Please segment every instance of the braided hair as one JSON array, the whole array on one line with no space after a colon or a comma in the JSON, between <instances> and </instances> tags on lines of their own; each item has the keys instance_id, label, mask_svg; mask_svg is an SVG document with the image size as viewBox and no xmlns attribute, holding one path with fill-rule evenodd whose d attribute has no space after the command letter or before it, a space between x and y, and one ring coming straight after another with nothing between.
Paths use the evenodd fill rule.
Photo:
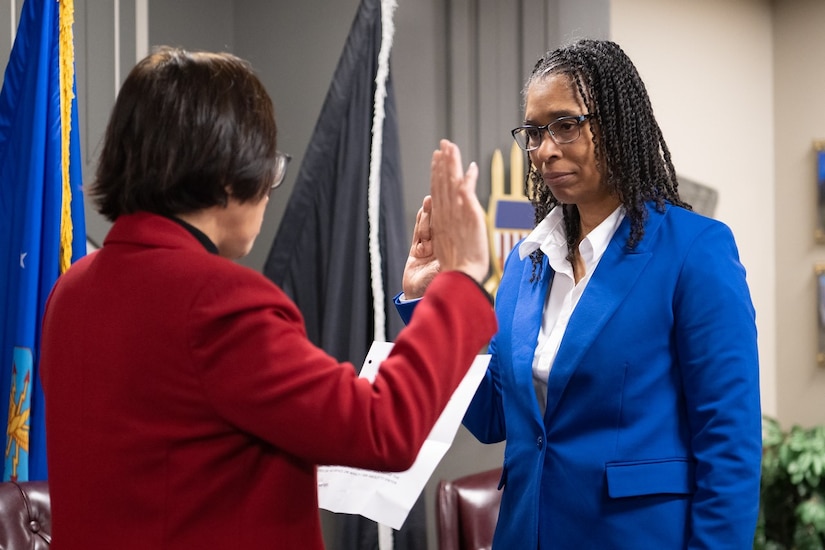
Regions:
<instances>
[{"instance_id":1,"label":"braided hair","mask_svg":"<svg viewBox=\"0 0 825 550\"><path fill-rule=\"evenodd\" d=\"M670 153L656 119L644 84L631 60L617 44L607 41L585 39L549 52L539 59L525 85L523 95L525 100L532 84L550 75L564 74L568 76L591 115L591 121L598 129L593 135L597 165L602 169L607 185L618 197L630 221L631 231L625 246L632 249L642 240L647 216L646 201L654 201L658 211L663 211L666 203L689 209L690 205L680 199L678 192L678 183ZM567 237L568 257L572 262L581 231L578 207L573 204L561 204L544 183L541 174L533 165L527 152L528 172L524 182L524 192L534 206L535 225L544 219L553 207L561 205ZM532 256L534 281L538 276L543 253L538 249Z\"/></svg>"}]
</instances>

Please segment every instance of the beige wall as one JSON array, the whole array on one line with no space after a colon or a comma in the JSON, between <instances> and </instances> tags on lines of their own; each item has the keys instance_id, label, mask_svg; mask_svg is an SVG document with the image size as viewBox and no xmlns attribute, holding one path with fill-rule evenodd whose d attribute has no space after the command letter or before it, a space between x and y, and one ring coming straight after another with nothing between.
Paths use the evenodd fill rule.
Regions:
<instances>
[{"instance_id":1,"label":"beige wall","mask_svg":"<svg viewBox=\"0 0 825 550\"><path fill-rule=\"evenodd\" d=\"M825 422L825 369L816 364L817 341L816 294L814 264L825 261L825 245L816 243L813 236L816 220L816 176L813 140L825 140L825 33L821 30L825 19L825 3L820 0L775 0L774 5L774 87L775 101L773 106L775 171L773 196L776 223L773 229L775 240L777 340L777 393L779 416L784 424L799 423L805 425Z\"/></svg>"},{"instance_id":2,"label":"beige wall","mask_svg":"<svg viewBox=\"0 0 825 550\"><path fill-rule=\"evenodd\" d=\"M718 189L720 196L716 217L730 225L736 235L757 310L764 412L777 416L784 425L825 423L825 369L817 365L818 337L814 264L825 261L825 245L814 242L817 208L814 140L825 139L825 39L820 27L825 20L825 4L819 0L693 0L611 0L611 37L622 45L640 67L679 173Z\"/></svg>"},{"instance_id":3,"label":"beige wall","mask_svg":"<svg viewBox=\"0 0 825 550\"><path fill-rule=\"evenodd\" d=\"M635 62L648 88L656 114L671 151L677 173L716 189L720 193L715 216L730 226L736 237L757 313L763 406L765 413L778 413L776 356L778 321L775 303L776 275L773 122L773 45L771 4L769 0L693 0L613 0L611 7L611 37L621 45ZM809 236L809 232L796 236L800 240ZM713 295L698 298L713 300Z\"/></svg>"}]
</instances>

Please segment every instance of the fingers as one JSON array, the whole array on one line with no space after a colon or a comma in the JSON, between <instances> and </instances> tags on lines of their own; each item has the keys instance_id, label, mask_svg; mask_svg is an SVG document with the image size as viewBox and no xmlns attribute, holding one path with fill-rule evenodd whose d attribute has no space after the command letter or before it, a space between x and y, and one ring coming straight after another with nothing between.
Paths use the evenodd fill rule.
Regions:
<instances>
[{"instance_id":1,"label":"fingers","mask_svg":"<svg viewBox=\"0 0 825 550\"><path fill-rule=\"evenodd\" d=\"M410 251L402 277L402 289L407 299L420 298L431 281L440 270L440 265L433 251L432 228L431 229L432 201L431 196L426 196L417 214Z\"/></svg>"},{"instance_id":2,"label":"fingers","mask_svg":"<svg viewBox=\"0 0 825 550\"><path fill-rule=\"evenodd\" d=\"M460 190L465 200L473 201L477 200L476 191L478 175L479 171L476 162L471 162L466 172L463 176L462 183Z\"/></svg>"},{"instance_id":3,"label":"fingers","mask_svg":"<svg viewBox=\"0 0 825 550\"><path fill-rule=\"evenodd\" d=\"M448 198L452 188L458 186L463 180L463 170L460 150L456 145L447 140L440 140L440 149L433 153L431 172L431 192L434 209L442 208L444 201Z\"/></svg>"},{"instance_id":4,"label":"fingers","mask_svg":"<svg viewBox=\"0 0 825 550\"><path fill-rule=\"evenodd\" d=\"M478 176L478 166L473 162L464 172L459 148L447 140L441 140L439 149L433 153L431 169L431 184L432 206L430 227L435 256L436 255L443 269L458 269L464 271L480 281L486 276L489 254L484 211L481 207L475 194Z\"/></svg>"},{"instance_id":5,"label":"fingers","mask_svg":"<svg viewBox=\"0 0 825 550\"><path fill-rule=\"evenodd\" d=\"M479 171L476 162L471 163L465 173L463 169L460 150L458 146L447 140L440 140L440 149L434 152L433 157L431 175L431 197L432 203L430 216L433 209L442 210L456 210L465 206L464 201L477 202L476 190ZM443 220L444 216L438 219Z\"/></svg>"},{"instance_id":6,"label":"fingers","mask_svg":"<svg viewBox=\"0 0 825 550\"><path fill-rule=\"evenodd\" d=\"M422 205L418 211L412 237L412 252L420 252L421 247L432 239L431 219L432 205L432 198L428 194L424 199Z\"/></svg>"},{"instance_id":7,"label":"fingers","mask_svg":"<svg viewBox=\"0 0 825 550\"><path fill-rule=\"evenodd\" d=\"M431 239L431 227L432 201L432 197L428 195L424 198L420 212L420 217L417 221L417 225L419 226L419 231L422 239L427 240Z\"/></svg>"}]
</instances>

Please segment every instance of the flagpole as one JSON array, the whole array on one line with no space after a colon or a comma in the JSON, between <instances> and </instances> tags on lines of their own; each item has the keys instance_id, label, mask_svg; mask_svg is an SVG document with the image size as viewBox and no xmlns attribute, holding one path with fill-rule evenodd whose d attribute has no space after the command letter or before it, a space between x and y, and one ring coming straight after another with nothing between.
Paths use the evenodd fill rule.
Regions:
<instances>
[{"instance_id":1,"label":"flagpole","mask_svg":"<svg viewBox=\"0 0 825 550\"><path fill-rule=\"evenodd\" d=\"M16 0L11 0L9 5L10 11L10 36L13 43L17 30L17 4Z\"/></svg>"}]
</instances>

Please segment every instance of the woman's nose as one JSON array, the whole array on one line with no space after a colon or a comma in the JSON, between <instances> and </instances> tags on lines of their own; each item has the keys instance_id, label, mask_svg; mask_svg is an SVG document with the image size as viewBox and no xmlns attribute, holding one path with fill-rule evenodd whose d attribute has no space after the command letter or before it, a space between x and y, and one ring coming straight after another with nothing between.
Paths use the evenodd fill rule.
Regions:
<instances>
[{"instance_id":1,"label":"woman's nose","mask_svg":"<svg viewBox=\"0 0 825 550\"><path fill-rule=\"evenodd\" d=\"M555 141L550 133L549 129L547 129L542 137L539 147L531 152L533 156L535 165L540 166L542 162L555 157L560 157L562 152L559 145Z\"/></svg>"}]
</instances>

